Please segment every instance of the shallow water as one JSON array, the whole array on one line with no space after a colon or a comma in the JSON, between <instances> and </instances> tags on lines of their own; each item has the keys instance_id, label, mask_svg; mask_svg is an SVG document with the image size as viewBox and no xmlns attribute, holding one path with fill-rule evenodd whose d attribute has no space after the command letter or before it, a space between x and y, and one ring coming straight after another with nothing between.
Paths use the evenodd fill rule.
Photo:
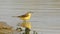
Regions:
<instances>
[{"instance_id":1,"label":"shallow water","mask_svg":"<svg viewBox=\"0 0 60 34\"><path fill-rule=\"evenodd\" d=\"M18 18L14 18L10 16L13 16L21 15L29 11L35 12L32 14L32 16L30 21L32 24L32 30L36 30L39 34L60 34L60 0L0 0L0 21L4 21L7 22L7 23L15 28L16 28L17 23L21 23L23 21Z\"/></svg>"}]
</instances>

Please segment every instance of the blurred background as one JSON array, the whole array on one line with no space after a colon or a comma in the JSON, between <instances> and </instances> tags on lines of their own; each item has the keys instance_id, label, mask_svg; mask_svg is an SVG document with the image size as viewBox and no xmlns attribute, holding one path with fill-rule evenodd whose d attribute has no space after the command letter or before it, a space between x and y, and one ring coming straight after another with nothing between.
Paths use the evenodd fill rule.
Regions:
<instances>
[{"instance_id":1,"label":"blurred background","mask_svg":"<svg viewBox=\"0 0 60 34\"><path fill-rule=\"evenodd\" d=\"M15 29L17 24L22 22L23 21L18 18L14 18L11 16L16 16L25 14L26 12L30 11L34 12L32 15L30 22L32 23L32 30L34 30L38 32L38 34L60 34L60 0L0 0L0 21L4 21L5 22L9 25L14 27Z\"/></svg>"}]
</instances>

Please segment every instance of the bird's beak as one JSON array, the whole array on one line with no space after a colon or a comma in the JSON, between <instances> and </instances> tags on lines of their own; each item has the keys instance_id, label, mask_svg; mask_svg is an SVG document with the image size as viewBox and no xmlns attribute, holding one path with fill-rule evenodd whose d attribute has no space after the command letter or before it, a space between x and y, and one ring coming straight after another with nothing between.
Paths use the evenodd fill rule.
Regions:
<instances>
[{"instance_id":1,"label":"bird's beak","mask_svg":"<svg viewBox=\"0 0 60 34\"><path fill-rule=\"evenodd\" d=\"M35 12L30 12L33 13Z\"/></svg>"},{"instance_id":2,"label":"bird's beak","mask_svg":"<svg viewBox=\"0 0 60 34\"><path fill-rule=\"evenodd\" d=\"M33 13L35 12L31 12L29 13Z\"/></svg>"}]
</instances>

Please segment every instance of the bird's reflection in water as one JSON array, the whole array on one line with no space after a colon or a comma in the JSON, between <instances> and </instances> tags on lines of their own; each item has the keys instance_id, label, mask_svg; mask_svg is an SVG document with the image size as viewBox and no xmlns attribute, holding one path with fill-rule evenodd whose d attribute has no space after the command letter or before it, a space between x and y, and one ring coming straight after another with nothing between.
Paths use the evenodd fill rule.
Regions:
<instances>
[{"instance_id":1,"label":"bird's reflection in water","mask_svg":"<svg viewBox=\"0 0 60 34\"><path fill-rule=\"evenodd\" d=\"M24 28L26 29L24 31L26 31L22 33L25 34L29 34L31 30L31 26L32 28L31 23L32 22L26 22L28 21L24 22L23 22L20 24L18 25ZM15 30L20 30L20 32L24 30L21 29L23 28L18 28Z\"/></svg>"}]
</instances>

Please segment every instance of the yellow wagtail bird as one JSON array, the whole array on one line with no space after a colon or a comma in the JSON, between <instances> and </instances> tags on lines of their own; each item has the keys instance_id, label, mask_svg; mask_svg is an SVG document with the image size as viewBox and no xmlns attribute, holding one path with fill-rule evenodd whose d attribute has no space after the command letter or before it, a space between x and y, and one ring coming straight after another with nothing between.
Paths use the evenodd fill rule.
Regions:
<instances>
[{"instance_id":1,"label":"yellow wagtail bird","mask_svg":"<svg viewBox=\"0 0 60 34\"><path fill-rule=\"evenodd\" d=\"M27 12L26 14L19 16L14 16L12 17L17 17L24 21L25 21L30 19L33 12Z\"/></svg>"}]
</instances>

